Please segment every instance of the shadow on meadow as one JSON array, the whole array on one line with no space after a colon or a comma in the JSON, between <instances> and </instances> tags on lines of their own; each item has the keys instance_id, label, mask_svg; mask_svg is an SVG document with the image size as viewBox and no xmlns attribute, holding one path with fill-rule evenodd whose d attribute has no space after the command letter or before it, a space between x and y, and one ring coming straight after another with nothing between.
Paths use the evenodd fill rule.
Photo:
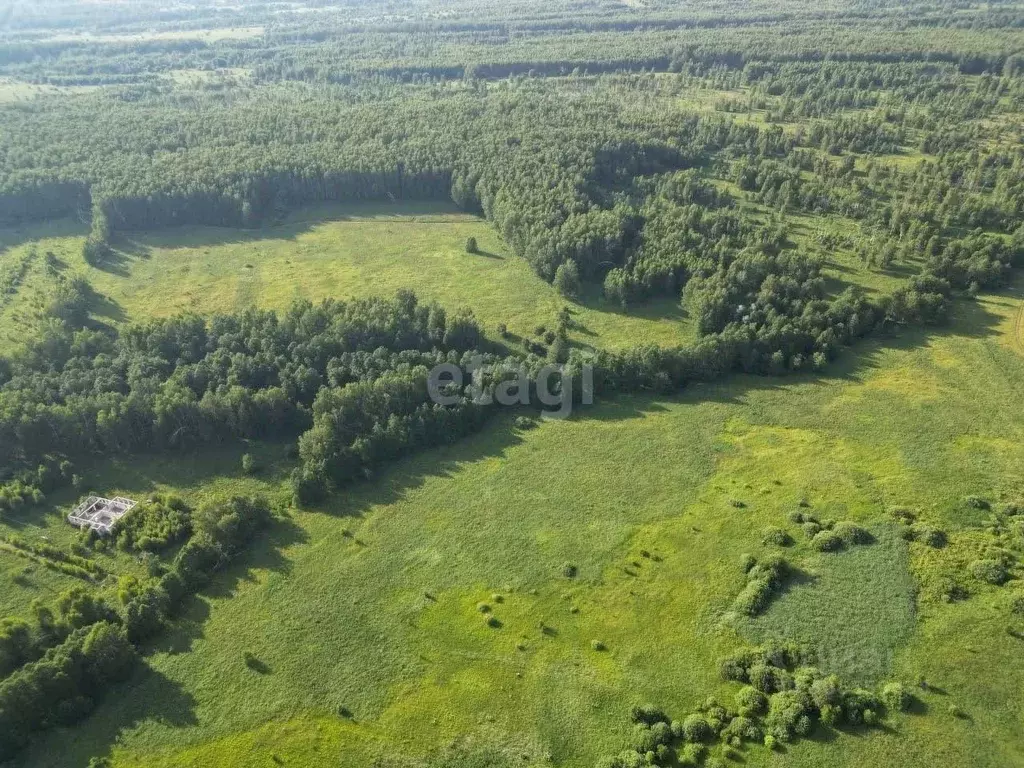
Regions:
<instances>
[{"instance_id":1,"label":"shadow on meadow","mask_svg":"<svg viewBox=\"0 0 1024 768\"><path fill-rule=\"evenodd\" d=\"M5 250L16 248L22 245L50 238L77 237L85 237L89 231L89 224L70 218L55 218L0 227L0 258Z\"/></svg>"},{"instance_id":2,"label":"shadow on meadow","mask_svg":"<svg viewBox=\"0 0 1024 768\"><path fill-rule=\"evenodd\" d=\"M197 725L196 700L183 686L155 670L143 660L130 680L109 690L98 707L86 720L70 729L62 728L54 730L43 740L30 746L9 766L27 766L45 762L70 768L85 768L93 757L108 757L123 733L147 722L154 722L179 728ZM59 757L55 757L51 752L52 744L59 744ZM67 738L72 733L75 738Z\"/></svg>"},{"instance_id":3,"label":"shadow on meadow","mask_svg":"<svg viewBox=\"0 0 1024 768\"><path fill-rule=\"evenodd\" d=\"M210 248L223 246L253 244L266 240L294 241L320 226L333 223L386 221L393 224L418 224L431 223L430 217L468 216L448 200L405 200L399 203L378 202L374 203L328 203L298 209L275 221L256 228L241 228L199 225L186 225L142 232L122 231L116 233L114 247L125 257L133 259L147 259L153 248ZM481 251L479 255L492 258L504 258L495 254ZM448 218L435 223L451 223Z\"/></svg>"}]
</instances>

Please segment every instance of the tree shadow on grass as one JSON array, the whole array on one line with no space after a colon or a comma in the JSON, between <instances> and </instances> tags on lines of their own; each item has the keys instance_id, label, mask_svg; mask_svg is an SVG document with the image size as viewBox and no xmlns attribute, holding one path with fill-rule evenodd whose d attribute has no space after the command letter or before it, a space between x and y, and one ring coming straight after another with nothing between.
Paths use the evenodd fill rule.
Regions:
<instances>
[{"instance_id":1,"label":"tree shadow on grass","mask_svg":"<svg viewBox=\"0 0 1024 768\"><path fill-rule=\"evenodd\" d=\"M0 255L7 249L12 249L24 244L50 238L77 237L85 237L89 231L89 225L71 217L51 218L38 221L31 221L13 225L0 226Z\"/></svg>"},{"instance_id":2,"label":"tree shadow on grass","mask_svg":"<svg viewBox=\"0 0 1024 768\"><path fill-rule=\"evenodd\" d=\"M198 720L195 713L196 701L179 683L170 679L143 661L131 679L108 690L99 706L88 718L72 727L54 729L26 749L12 765L48 765L75 768L85 768L92 757L109 757L113 747L124 733L145 722L154 722L177 728L198 725Z\"/></svg>"},{"instance_id":3,"label":"tree shadow on grass","mask_svg":"<svg viewBox=\"0 0 1024 768\"><path fill-rule=\"evenodd\" d=\"M125 278L130 277L131 273L130 267L132 260L125 252L110 247L100 259L93 264L96 269L120 277Z\"/></svg>"},{"instance_id":4,"label":"tree shadow on grass","mask_svg":"<svg viewBox=\"0 0 1024 768\"><path fill-rule=\"evenodd\" d=\"M122 323L127 319L127 315L119 303L107 296L95 294L92 299L90 309L91 313L100 325L106 326L110 323Z\"/></svg>"},{"instance_id":5,"label":"tree shadow on grass","mask_svg":"<svg viewBox=\"0 0 1024 768\"><path fill-rule=\"evenodd\" d=\"M338 222L400 222L407 219L414 223L415 217L465 215L449 201L427 200L383 201L361 204L325 203L297 208L282 218L255 228L239 228L198 225L186 225L130 234L133 247L147 253L152 248L208 248L229 245L252 244L264 240L277 240L294 241L321 225ZM503 257L481 252L485 256L499 258ZM119 237L127 238L122 232Z\"/></svg>"},{"instance_id":6,"label":"tree shadow on grass","mask_svg":"<svg viewBox=\"0 0 1024 768\"><path fill-rule=\"evenodd\" d=\"M205 624L211 614L213 601L231 598L243 583L255 583L257 572L270 572L283 575L291 574L292 563L281 551L291 546L308 542L308 537L304 530L289 519L277 519L269 530L250 545L249 549L223 570L215 574L210 583L196 594L186 597L183 604L175 613L172 626L145 647L145 653L158 652L176 655L191 651L195 641L203 637Z\"/></svg>"},{"instance_id":7,"label":"tree shadow on grass","mask_svg":"<svg viewBox=\"0 0 1024 768\"><path fill-rule=\"evenodd\" d=\"M376 506L393 504L405 498L409 492L421 487L429 478L452 478L464 465L507 455L510 449L522 443L521 429L516 427L513 416L516 412L512 411L506 414L498 414L479 432L446 446L434 448L408 457L394 464L382 467L377 474L366 480L347 486L323 503L310 509L339 517L362 517L366 511Z\"/></svg>"},{"instance_id":8,"label":"tree shadow on grass","mask_svg":"<svg viewBox=\"0 0 1024 768\"><path fill-rule=\"evenodd\" d=\"M487 251L482 249L479 249L472 255L494 260L504 261L506 257L499 254Z\"/></svg>"}]
</instances>

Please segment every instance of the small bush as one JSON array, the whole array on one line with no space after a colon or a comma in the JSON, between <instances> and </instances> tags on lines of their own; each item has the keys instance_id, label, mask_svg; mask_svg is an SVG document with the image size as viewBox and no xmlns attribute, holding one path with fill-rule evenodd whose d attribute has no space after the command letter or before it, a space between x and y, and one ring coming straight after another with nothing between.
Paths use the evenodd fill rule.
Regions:
<instances>
[{"instance_id":1,"label":"small bush","mask_svg":"<svg viewBox=\"0 0 1024 768\"><path fill-rule=\"evenodd\" d=\"M788 519L792 522L797 524L801 524L805 522L805 516L803 512L799 510L793 510L788 515Z\"/></svg>"},{"instance_id":2,"label":"small bush","mask_svg":"<svg viewBox=\"0 0 1024 768\"><path fill-rule=\"evenodd\" d=\"M881 698L887 709L894 712L902 712L908 710L912 703L912 697L908 690L900 682L893 682L885 685L882 690L881 694Z\"/></svg>"},{"instance_id":3,"label":"small bush","mask_svg":"<svg viewBox=\"0 0 1024 768\"><path fill-rule=\"evenodd\" d=\"M923 524L914 524L909 529L909 536L905 536L905 538L923 543L932 548L942 548L947 542L947 535L942 531Z\"/></svg>"},{"instance_id":4,"label":"small bush","mask_svg":"<svg viewBox=\"0 0 1024 768\"><path fill-rule=\"evenodd\" d=\"M974 509L983 511L991 509L990 503L986 500L977 496L972 495L964 498L964 503L968 506Z\"/></svg>"},{"instance_id":5,"label":"small bush","mask_svg":"<svg viewBox=\"0 0 1024 768\"><path fill-rule=\"evenodd\" d=\"M633 722L650 726L660 723L668 723L668 718L662 710L649 704L648 705L636 706L633 707L630 714Z\"/></svg>"},{"instance_id":6,"label":"small bush","mask_svg":"<svg viewBox=\"0 0 1024 768\"><path fill-rule=\"evenodd\" d=\"M682 766L692 767L699 766L703 760L706 750L703 744L697 743L686 743L678 753L679 764Z\"/></svg>"},{"instance_id":7,"label":"small bush","mask_svg":"<svg viewBox=\"0 0 1024 768\"><path fill-rule=\"evenodd\" d=\"M765 694L771 694L793 689L794 683L792 676L785 670L766 663L757 663L749 668L748 673L751 686Z\"/></svg>"},{"instance_id":8,"label":"small bush","mask_svg":"<svg viewBox=\"0 0 1024 768\"><path fill-rule=\"evenodd\" d=\"M835 525L832 532L840 537L847 546L870 544L874 540L872 535L864 528L848 521L842 521Z\"/></svg>"},{"instance_id":9,"label":"small bush","mask_svg":"<svg viewBox=\"0 0 1024 768\"><path fill-rule=\"evenodd\" d=\"M502 625L500 621L497 617L492 614L487 616L486 623L488 627L496 629L501 627Z\"/></svg>"},{"instance_id":10,"label":"small bush","mask_svg":"<svg viewBox=\"0 0 1024 768\"><path fill-rule=\"evenodd\" d=\"M687 742L696 743L700 743L706 741L711 738L714 734L713 730L706 718L698 714L691 714L685 718L682 724L682 729L683 737Z\"/></svg>"},{"instance_id":11,"label":"small bush","mask_svg":"<svg viewBox=\"0 0 1024 768\"><path fill-rule=\"evenodd\" d=\"M1017 615L1024 615L1024 594L1019 594L1012 599L1010 606L1011 612Z\"/></svg>"},{"instance_id":12,"label":"small bush","mask_svg":"<svg viewBox=\"0 0 1024 768\"><path fill-rule=\"evenodd\" d=\"M822 529L821 525L814 521L807 521L802 525L802 529L807 537L813 539Z\"/></svg>"},{"instance_id":13,"label":"small bush","mask_svg":"<svg viewBox=\"0 0 1024 768\"><path fill-rule=\"evenodd\" d=\"M479 247L477 239L474 237L469 237L466 242L465 249L468 254L474 254L474 255L479 253Z\"/></svg>"},{"instance_id":14,"label":"small bush","mask_svg":"<svg viewBox=\"0 0 1024 768\"><path fill-rule=\"evenodd\" d=\"M814 535L811 544L814 549L820 552L836 552L844 548L845 543L842 537L833 531L823 530Z\"/></svg>"},{"instance_id":15,"label":"small bush","mask_svg":"<svg viewBox=\"0 0 1024 768\"><path fill-rule=\"evenodd\" d=\"M820 719L823 724L828 727L836 727L841 723L842 717L842 711L840 707L831 705L827 705L820 710Z\"/></svg>"},{"instance_id":16,"label":"small bush","mask_svg":"<svg viewBox=\"0 0 1024 768\"><path fill-rule=\"evenodd\" d=\"M767 710L768 700L764 693L749 685L744 687L736 694L735 701L740 714L745 716L758 715L762 714Z\"/></svg>"},{"instance_id":17,"label":"small bush","mask_svg":"<svg viewBox=\"0 0 1024 768\"><path fill-rule=\"evenodd\" d=\"M829 676L815 680L810 686L809 693L815 706L822 710L829 706L834 707L839 706L842 702L843 691L838 679L834 676Z\"/></svg>"},{"instance_id":18,"label":"small bush","mask_svg":"<svg viewBox=\"0 0 1024 768\"><path fill-rule=\"evenodd\" d=\"M1009 572L1005 564L999 560L991 559L982 559L974 561L970 564L969 569L973 577L983 582L994 585L1003 585L1009 578Z\"/></svg>"},{"instance_id":19,"label":"small bush","mask_svg":"<svg viewBox=\"0 0 1024 768\"><path fill-rule=\"evenodd\" d=\"M477 605L477 610L481 613L486 614L491 612L491 605L482 602Z\"/></svg>"},{"instance_id":20,"label":"small bush","mask_svg":"<svg viewBox=\"0 0 1024 768\"><path fill-rule=\"evenodd\" d=\"M562 571L563 576L570 579L575 578L578 574L578 569L576 565L568 563L563 566Z\"/></svg>"},{"instance_id":21,"label":"small bush","mask_svg":"<svg viewBox=\"0 0 1024 768\"><path fill-rule=\"evenodd\" d=\"M776 527L769 527L763 532L762 539L762 544L769 546L775 546L786 547L792 544L793 540L789 533L783 529Z\"/></svg>"},{"instance_id":22,"label":"small bush","mask_svg":"<svg viewBox=\"0 0 1024 768\"><path fill-rule=\"evenodd\" d=\"M591 643L592 650L599 652L603 652L607 649L605 644L599 640L593 640Z\"/></svg>"},{"instance_id":23,"label":"small bush","mask_svg":"<svg viewBox=\"0 0 1024 768\"><path fill-rule=\"evenodd\" d=\"M762 731L754 720L745 716L741 715L732 719L722 732L722 737L730 741L735 739L741 742L759 742L763 737Z\"/></svg>"},{"instance_id":24,"label":"small bush","mask_svg":"<svg viewBox=\"0 0 1024 768\"><path fill-rule=\"evenodd\" d=\"M940 582L939 592L946 603L952 603L969 598L970 593L966 586L961 583L958 579L951 577L947 577Z\"/></svg>"},{"instance_id":25,"label":"small bush","mask_svg":"<svg viewBox=\"0 0 1024 768\"><path fill-rule=\"evenodd\" d=\"M889 510L890 516L897 521L909 525L915 522L917 515L913 510L905 507L896 507Z\"/></svg>"}]
</instances>

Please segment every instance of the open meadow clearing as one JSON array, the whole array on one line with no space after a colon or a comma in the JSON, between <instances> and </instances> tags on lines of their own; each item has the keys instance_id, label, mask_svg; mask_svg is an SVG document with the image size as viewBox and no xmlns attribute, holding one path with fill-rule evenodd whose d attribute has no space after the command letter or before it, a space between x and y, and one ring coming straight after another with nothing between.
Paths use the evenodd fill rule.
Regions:
<instances>
[{"instance_id":1,"label":"open meadow clearing","mask_svg":"<svg viewBox=\"0 0 1024 768\"><path fill-rule=\"evenodd\" d=\"M81 239L52 237L11 248L0 254L0 269L17 270L31 252L36 254L16 292L0 302L0 333L7 333L11 343L23 343L45 314L53 284L43 276L43 257L48 250L59 257L69 274L82 274L102 298L95 305L98 318L122 324L190 312L208 316L254 308L284 310L297 300L348 299L392 295L400 289L412 290L425 301L437 301L449 308L469 307L495 341L499 324L506 324L510 333L523 338L534 336L537 325L551 324L566 301L510 252L485 221L440 204L404 204L325 207L297 214L295 222L255 231L184 227L158 233L130 234L108 261L93 267L81 260ZM640 340L669 347L692 339L692 329L676 301L657 301L625 311L596 295L586 297L583 304L568 302L574 317L569 337L581 347L622 349ZM469 255L465 247L469 237L477 238L481 252ZM65 222L64 229L74 231L74 223ZM25 235L38 235L39 230L27 229Z\"/></svg>"}]
</instances>

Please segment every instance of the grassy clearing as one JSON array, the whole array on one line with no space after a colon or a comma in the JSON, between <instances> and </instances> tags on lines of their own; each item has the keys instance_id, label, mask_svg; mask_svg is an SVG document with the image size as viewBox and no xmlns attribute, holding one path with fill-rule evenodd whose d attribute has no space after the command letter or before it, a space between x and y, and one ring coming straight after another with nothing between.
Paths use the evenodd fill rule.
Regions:
<instances>
[{"instance_id":1,"label":"grassy clearing","mask_svg":"<svg viewBox=\"0 0 1024 768\"><path fill-rule=\"evenodd\" d=\"M761 530L782 523L801 498L822 515L875 525L893 504L916 507L924 520L952 532L980 523L983 513L965 511L960 501L967 494L1006 499L1024 493L1024 416L1015 408L1024 361L1011 342L1020 292L963 305L951 330L929 336L916 333L866 346L826 379L738 379L666 400L636 398L604 403L577 419L518 433L508 420L461 444L408 460L319 510L297 513L191 608L179 628L156 647L146 670L97 712L85 727L47 737L23 760L25 765L62 765L101 753L126 766L367 764L379 756L424 757L459 736L496 744L537 764L547 752L555 765L588 767L629 740L628 707L649 701L679 715L714 691L731 692L717 678L717 659L744 641L725 618L743 582L740 554L762 554ZM1007 766L1024 760L1024 671L1018 663L1020 645L1006 634L1006 591L982 586L971 601L947 606L923 591L912 633L906 603L911 581L924 584L958 552L899 543L878 527L879 543L837 556L801 557L819 579L782 597L756 627L783 630L828 651L851 646L850 655L834 654L834 667L852 671L868 661L870 678L927 679L938 689L920 695L928 715L896 719L885 734L821 736L788 749L786 765ZM282 492L283 458L262 478L242 478L229 451L216 460L140 461L110 469L109 482L127 494L172 487L194 499L245 491ZM246 668L241 651L252 651L271 670L262 676ZM779 763L761 748L744 757L752 767ZM501 626L488 627L480 603L488 604ZM954 703L970 715L966 721L947 714ZM579 569L575 579L562 574L567 562Z\"/></svg>"},{"instance_id":2,"label":"grassy clearing","mask_svg":"<svg viewBox=\"0 0 1024 768\"><path fill-rule=\"evenodd\" d=\"M436 300L452 310L462 305L471 308L494 338L500 322L516 335L530 338L539 324L552 327L558 311L566 302L522 260L509 253L488 223L445 206L413 203L389 206L374 205L316 209L270 230L247 231L207 228L185 228L134 237L120 252L116 261L99 270L87 266L78 255L72 258L72 268L84 273L97 291L109 299L103 311L115 322L167 316L186 311L202 313L231 312L253 306L282 309L299 297L313 300L390 295L403 288L414 290L423 300ZM639 339L668 346L690 340L692 331L675 299L656 302L625 313L596 296L581 305L569 304L574 313L573 341L584 346L619 348L635 345ZM482 253L472 255L464 252L468 237L477 237Z\"/></svg>"},{"instance_id":3,"label":"grassy clearing","mask_svg":"<svg viewBox=\"0 0 1024 768\"><path fill-rule=\"evenodd\" d=\"M114 34L99 34L87 32L51 35L40 42L49 43L93 43L118 44L159 40L170 41L198 41L210 43L225 40L243 40L261 37L265 34L265 28L261 26L238 27L192 30L154 30L136 33Z\"/></svg>"},{"instance_id":4,"label":"grassy clearing","mask_svg":"<svg viewBox=\"0 0 1024 768\"><path fill-rule=\"evenodd\" d=\"M814 650L820 667L856 684L876 686L891 669L893 655L911 636L915 623L915 584L909 569L908 545L900 539L894 526L885 525L875 528L876 543L866 546L856 546L842 553L820 554L799 559L800 574L767 614L749 622L741 631L757 644L772 638L798 640ZM795 539L802 540L805 536L790 525Z\"/></svg>"},{"instance_id":5,"label":"grassy clearing","mask_svg":"<svg viewBox=\"0 0 1024 768\"><path fill-rule=\"evenodd\" d=\"M75 236L83 229L79 224L65 220L44 226L37 225L23 228L0 229L0 284L10 286L9 291L0 296L0 342L7 353L21 348L38 334L39 327L47 321L47 311L55 285L53 279L46 274L44 259L47 253L53 253L59 264L65 267L69 262L80 258L80 242Z\"/></svg>"},{"instance_id":6,"label":"grassy clearing","mask_svg":"<svg viewBox=\"0 0 1024 768\"><path fill-rule=\"evenodd\" d=\"M42 97L64 95L87 92L95 89L100 86L57 86L45 84L37 84L27 83L4 77L0 77L0 104L6 104L31 101Z\"/></svg>"}]
</instances>

